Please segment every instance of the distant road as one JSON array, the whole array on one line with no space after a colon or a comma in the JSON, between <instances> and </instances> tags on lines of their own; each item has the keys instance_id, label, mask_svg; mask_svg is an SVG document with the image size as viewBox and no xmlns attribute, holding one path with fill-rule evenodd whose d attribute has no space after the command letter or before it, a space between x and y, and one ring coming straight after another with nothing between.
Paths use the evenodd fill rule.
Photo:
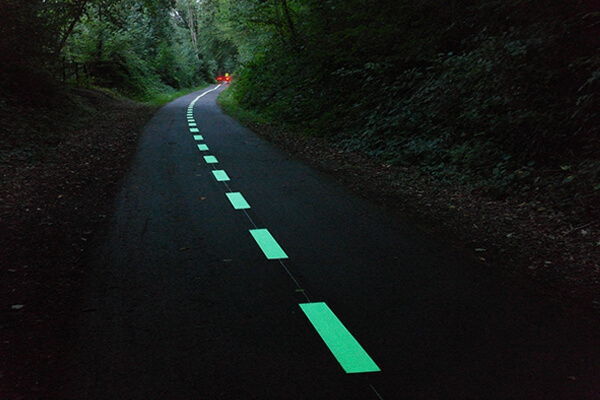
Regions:
<instances>
[{"instance_id":1,"label":"distant road","mask_svg":"<svg viewBox=\"0 0 600 400\"><path fill-rule=\"evenodd\" d=\"M131 170L122 187L108 234L96 251L87 285L71 386L64 398L109 400L324 399L600 399L600 332L597 325L571 317L510 287L490 269L430 238L424 233L365 200L356 197L328 177L269 144L220 111L215 99L224 87L216 86L181 98L163 107L147 125Z\"/></svg>"}]
</instances>

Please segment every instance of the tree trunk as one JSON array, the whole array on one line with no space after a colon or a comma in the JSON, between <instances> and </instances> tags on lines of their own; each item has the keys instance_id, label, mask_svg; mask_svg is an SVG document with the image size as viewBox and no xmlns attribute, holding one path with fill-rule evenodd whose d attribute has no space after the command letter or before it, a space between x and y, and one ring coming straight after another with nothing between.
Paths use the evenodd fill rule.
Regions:
<instances>
[{"instance_id":1,"label":"tree trunk","mask_svg":"<svg viewBox=\"0 0 600 400\"><path fill-rule=\"evenodd\" d=\"M55 51L55 54L58 56L62 51L69 37L73 31L76 25L81 18L84 12L86 6L89 0L80 0L75 7L77 7L73 14L73 18L67 28L63 33Z\"/></svg>"}]
</instances>

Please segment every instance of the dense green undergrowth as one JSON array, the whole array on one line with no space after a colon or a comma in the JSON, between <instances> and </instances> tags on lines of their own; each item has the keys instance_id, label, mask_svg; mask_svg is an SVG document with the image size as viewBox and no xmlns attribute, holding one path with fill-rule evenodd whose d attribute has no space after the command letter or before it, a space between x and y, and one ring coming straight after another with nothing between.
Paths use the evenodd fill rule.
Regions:
<instances>
[{"instance_id":1,"label":"dense green undergrowth","mask_svg":"<svg viewBox=\"0 0 600 400\"><path fill-rule=\"evenodd\" d=\"M434 2L346 1L288 2L294 21L293 30L273 33L236 73L236 81L228 95L241 108L308 134L326 136L343 149L364 152L386 163L419 167L423 172L444 180L465 183L494 197L513 195L549 197L562 207L585 207L596 210L600 192L600 96L599 15L589 2L574 3L558 0L547 2L542 9L532 1L510 1L504 2L457 0L443 6ZM267 12L257 7L247 15Z\"/></svg>"}]
</instances>

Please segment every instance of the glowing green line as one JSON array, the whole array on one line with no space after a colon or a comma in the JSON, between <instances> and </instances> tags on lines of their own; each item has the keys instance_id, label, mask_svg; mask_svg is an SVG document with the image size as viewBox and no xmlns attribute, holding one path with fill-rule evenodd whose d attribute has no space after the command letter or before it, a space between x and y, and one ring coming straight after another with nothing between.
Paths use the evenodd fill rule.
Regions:
<instances>
[{"instance_id":1,"label":"glowing green line","mask_svg":"<svg viewBox=\"0 0 600 400\"><path fill-rule=\"evenodd\" d=\"M237 192L228 192L230 193L226 193L226 195L234 208L234 209L238 210L243 209L247 209L251 208L241 193Z\"/></svg>"},{"instance_id":2,"label":"glowing green line","mask_svg":"<svg viewBox=\"0 0 600 400\"><path fill-rule=\"evenodd\" d=\"M380 372L380 369L362 347L325 303L321 302L315 303L304 303L299 305L302 310L346 373Z\"/></svg>"},{"instance_id":3,"label":"glowing green line","mask_svg":"<svg viewBox=\"0 0 600 400\"><path fill-rule=\"evenodd\" d=\"M267 229L253 229L249 231L267 258L268 259L287 259L288 257L284 251L279 245Z\"/></svg>"},{"instance_id":4,"label":"glowing green line","mask_svg":"<svg viewBox=\"0 0 600 400\"><path fill-rule=\"evenodd\" d=\"M189 125L191 127L195 127L198 125L195 123L190 122Z\"/></svg>"},{"instance_id":5,"label":"glowing green line","mask_svg":"<svg viewBox=\"0 0 600 400\"><path fill-rule=\"evenodd\" d=\"M200 151L208 151L209 149L207 145L205 144L198 144L197 146Z\"/></svg>"},{"instance_id":6,"label":"glowing green line","mask_svg":"<svg viewBox=\"0 0 600 400\"><path fill-rule=\"evenodd\" d=\"M199 129L197 128L190 128L190 132L193 133L198 133L199 131Z\"/></svg>"},{"instance_id":7,"label":"glowing green line","mask_svg":"<svg viewBox=\"0 0 600 400\"><path fill-rule=\"evenodd\" d=\"M193 135L194 139L194 140L199 141L203 140L203 136L201 135Z\"/></svg>"},{"instance_id":8,"label":"glowing green line","mask_svg":"<svg viewBox=\"0 0 600 400\"><path fill-rule=\"evenodd\" d=\"M206 163L211 164L218 163L218 161L216 157L214 156L204 156L204 159Z\"/></svg>"},{"instance_id":9,"label":"glowing green line","mask_svg":"<svg viewBox=\"0 0 600 400\"><path fill-rule=\"evenodd\" d=\"M229 181L230 179L227 174L224 170L213 170L212 172L217 181Z\"/></svg>"}]
</instances>

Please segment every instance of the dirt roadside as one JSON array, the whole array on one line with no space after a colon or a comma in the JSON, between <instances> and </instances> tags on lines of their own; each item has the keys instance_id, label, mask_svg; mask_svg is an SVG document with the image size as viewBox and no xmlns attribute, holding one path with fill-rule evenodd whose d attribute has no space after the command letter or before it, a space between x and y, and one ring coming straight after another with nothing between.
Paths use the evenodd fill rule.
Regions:
<instances>
[{"instance_id":1,"label":"dirt roadside","mask_svg":"<svg viewBox=\"0 0 600 400\"><path fill-rule=\"evenodd\" d=\"M84 311L79 303L82 281L85 275L85 255L92 239L105 229L120 181L127 171L143 127L157 109L90 90L76 90L70 103L49 109L34 105L29 107L4 109L5 114L1 115L3 140L18 131L18 137L3 141L0 151L0 320L2 335L0 347L0 398L8 400L59 398L64 356L69 352L72 322ZM56 129L55 124L43 119L51 117L66 121L63 129ZM40 120L38 124L26 122L26 118ZM20 115L5 115L9 111Z\"/></svg>"}]
</instances>

